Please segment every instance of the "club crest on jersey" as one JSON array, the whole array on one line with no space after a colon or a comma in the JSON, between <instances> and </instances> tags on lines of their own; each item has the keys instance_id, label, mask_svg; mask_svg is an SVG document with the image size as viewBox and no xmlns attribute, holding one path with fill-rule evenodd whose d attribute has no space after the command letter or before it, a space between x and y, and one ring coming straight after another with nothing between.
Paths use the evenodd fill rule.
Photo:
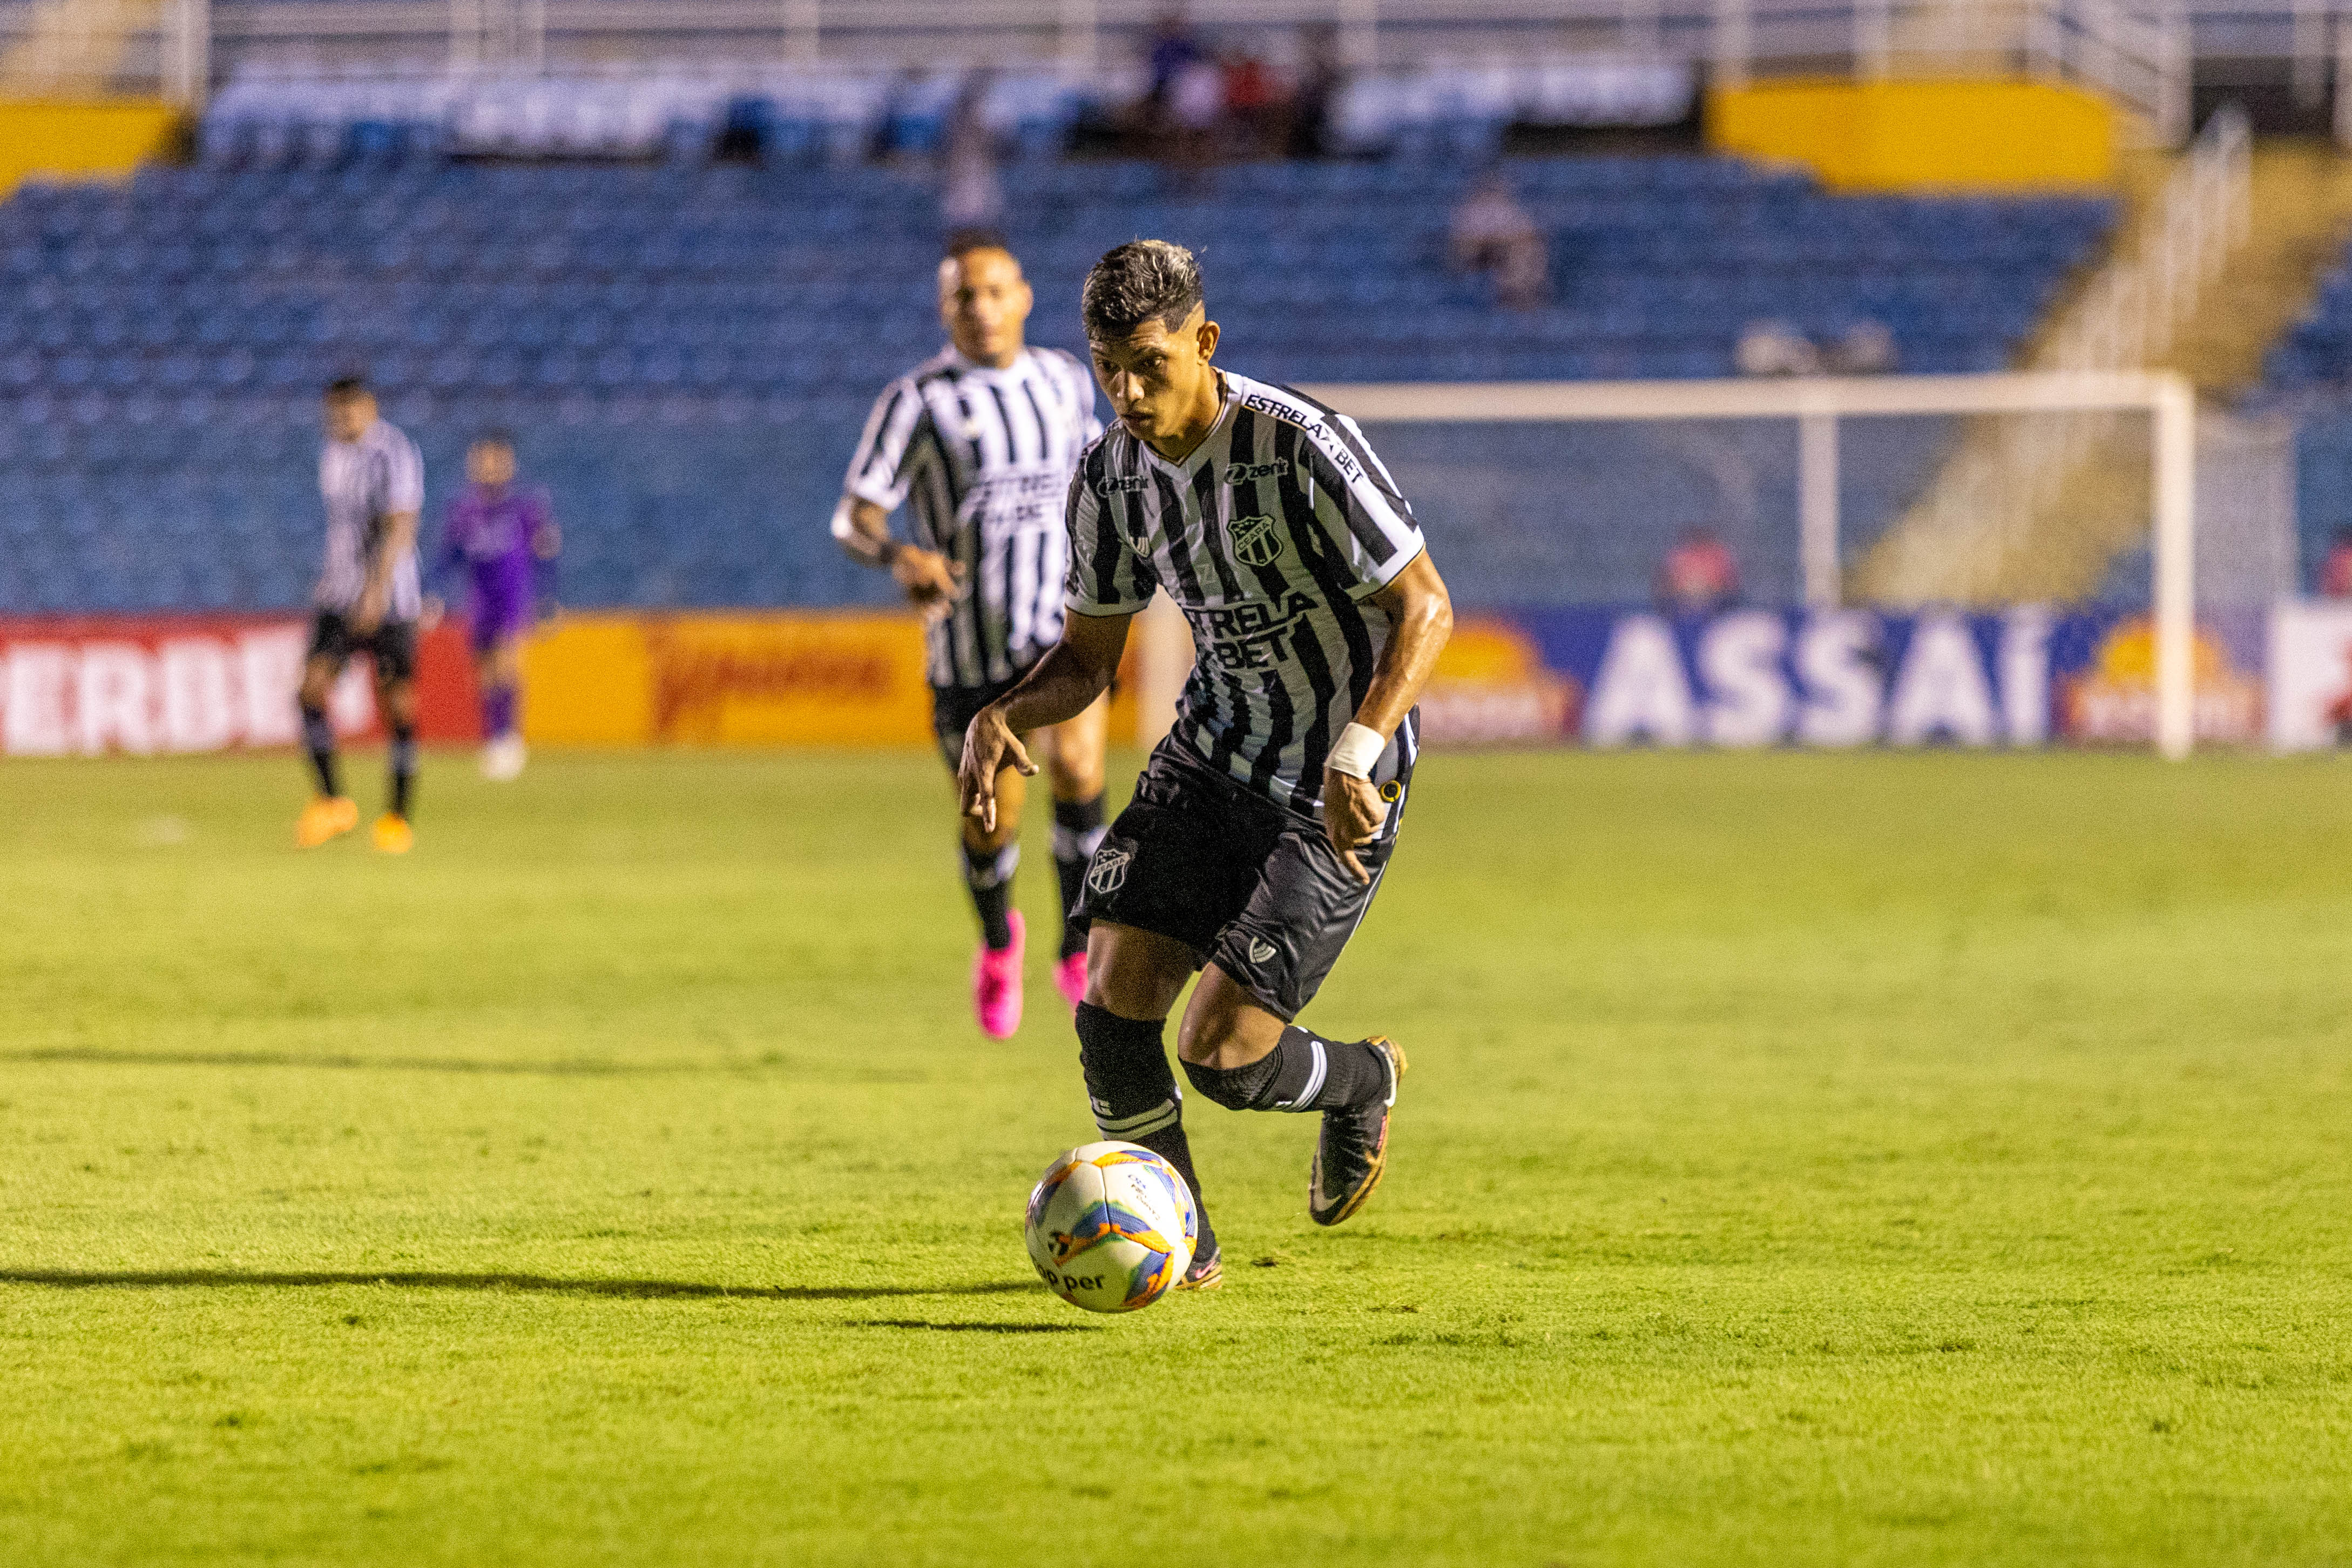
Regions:
<instances>
[{"instance_id":1,"label":"club crest on jersey","mask_svg":"<svg viewBox=\"0 0 2352 1568\"><path fill-rule=\"evenodd\" d=\"M1286 477L1292 468L1287 458L1275 458L1264 463L1238 463L1230 465L1226 469L1225 483L1229 486L1237 487L1265 479Z\"/></svg>"},{"instance_id":2,"label":"club crest on jersey","mask_svg":"<svg viewBox=\"0 0 2352 1568\"><path fill-rule=\"evenodd\" d=\"M1227 526L1235 554L1243 563L1252 566L1268 566L1282 555L1285 547L1275 517L1263 514L1234 517Z\"/></svg>"},{"instance_id":3,"label":"club crest on jersey","mask_svg":"<svg viewBox=\"0 0 2352 1568\"><path fill-rule=\"evenodd\" d=\"M1106 844L1096 856L1087 873L1087 883L1088 889L1098 896L1108 896L1123 886L1134 852L1131 847Z\"/></svg>"}]
</instances>

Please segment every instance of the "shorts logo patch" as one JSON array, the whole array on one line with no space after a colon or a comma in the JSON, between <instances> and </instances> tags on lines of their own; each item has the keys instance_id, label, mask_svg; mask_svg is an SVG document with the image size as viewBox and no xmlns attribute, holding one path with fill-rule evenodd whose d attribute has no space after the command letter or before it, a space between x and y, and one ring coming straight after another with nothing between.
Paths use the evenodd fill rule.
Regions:
<instances>
[{"instance_id":1,"label":"shorts logo patch","mask_svg":"<svg viewBox=\"0 0 2352 1568\"><path fill-rule=\"evenodd\" d=\"M1106 844L1096 856L1087 873L1087 885L1088 890L1098 896L1108 896L1123 886L1134 852L1131 847Z\"/></svg>"},{"instance_id":2,"label":"shorts logo patch","mask_svg":"<svg viewBox=\"0 0 2352 1568\"><path fill-rule=\"evenodd\" d=\"M1285 546L1275 518L1265 514L1234 517L1228 526L1235 554L1244 563L1255 567L1270 565L1282 555Z\"/></svg>"},{"instance_id":3,"label":"shorts logo patch","mask_svg":"<svg viewBox=\"0 0 2352 1568\"><path fill-rule=\"evenodd\" d=\"M1247 950L1250 960L1255 963L1266 963L1276 957L1277 950L1275 945L1261 939L1253 939Z\"/></svg>"}]
</instances>

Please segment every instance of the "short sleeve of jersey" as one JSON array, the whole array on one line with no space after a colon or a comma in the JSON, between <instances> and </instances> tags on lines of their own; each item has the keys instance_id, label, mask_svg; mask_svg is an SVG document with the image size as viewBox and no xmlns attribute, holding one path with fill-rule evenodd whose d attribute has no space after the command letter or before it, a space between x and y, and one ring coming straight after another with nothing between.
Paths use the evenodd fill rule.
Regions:
<instances>
[{"instance_id":1,"label":"short sleeve of jersey","mask_svg":"<svg viewBox=\"0 0 2352 1568\"><path fill-rule=\"evenodd\" d=\"M420 450L404 433L393 429L383 449L383 492L373 511L379 516L422 512L424 499L424 471Z\"/></svg>"},{"instance_id":2,"label":"short sleeve of jersey","mask_svg":"<svg viewBox=\"0 0 2352 1568\"><path fill-rule=\"evenodd\" d=\"M1314 502L1316 517L1350 577L1349 597L1360 600L1388 584L1425 550L1425 542L1408 504L1354 420L1334 412L1306 430L1306 439L1318 459L1312 466L1317 478Z\"/></svg>"},{"instance_id":3,"label":"short sleeve of jersey","mask_svg":"<svg viewBox=\"0 0 2352 1568\"><path fill-rule=\"evenodd\" d=\"M901 378L885 390L871 411L844 486L849 494L887 510L894 510L905 500L925 446L919 432L926 422L927 405L911 378Z\"/></svg>"},{"instance_id":4,"label":"short sleeve of jersey","mask_svg":"<svg viewBox=\"0 0 2352 1568\"><path fill-rule=\"evenodd\" d=\"M1082 446L1090 444L1101 437L1105 428L1097 413L1097 388L1090 371L1076 356L1062 351L1053 351L1071 385L1076 406L1083 411L1080 439Z\"/></svg>"},{"instance_id":5,"label":"short sleeve of jersey","mask_svg":"<svg viewBox=\"0 0 2352 1568\"><path fill-rule=\"evenodd\" d=\"M1098 616L1131 614L1145 608L1158 590L1158 580L1149 562L1134 551L1122 532L1112 509L1089 480L1091 475L1098 479L1101 467L1091 447L1072 480L1065 512L1071 539L1066 605L1072 613Z\"/></svg>"}]
</instances>

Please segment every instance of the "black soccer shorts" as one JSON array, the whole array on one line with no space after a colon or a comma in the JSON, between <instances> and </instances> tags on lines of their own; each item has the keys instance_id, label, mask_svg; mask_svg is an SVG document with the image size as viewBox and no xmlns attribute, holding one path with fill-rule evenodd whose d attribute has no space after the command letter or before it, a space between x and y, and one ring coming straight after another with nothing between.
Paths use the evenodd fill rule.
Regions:
<instances>
[{"instance_id":1,"label":"black soccer shorts","mask_svg":"<svg viewBox=\"0 0 2352 1568\"><path fill-rule=\"evenodd\" d=\"M355 654L365 653L373 659L376 681L385 683L413 679L416 666L416 627L413 622L385 621L366 637L354 634L341 612L321 608L315 615L308 657L330 658L339 673Z\"/></svg>"},{"instance_id":2,"label":"black soccer shorts","mask_svg":"<svg viewBox=\"0 0 2352 1568\"><path fill-rule=\"evenodd\" d=\"M1411 764L1376 781L1391 807L1376 842L1356 853L1372 880L1358 884L1330 845L1320 820L1297 814L1210 769L1169 741L1155 750L1129 803L1114 822L1089 866L1076 913L1092 921L1135 927L1180 941L1193 949L1195 967L1212 961L1286 1023L1307 1007L1370 907L1391 856L1410 786Z\"/></svg>"},{"instance_id":3,"label":"black soccer shorts","mask_svg":"<svg viewBox=\"0 0 2352 1568\"><path fill-rule=\"evenodd\" d=\"M951 773L960 770L966 733L971 721L983 708L1008 693L1028 671L1024 670L1006 681L976 687L932 687L932 711L935 734L940 751Z\"/></svg>"}]
</instances>

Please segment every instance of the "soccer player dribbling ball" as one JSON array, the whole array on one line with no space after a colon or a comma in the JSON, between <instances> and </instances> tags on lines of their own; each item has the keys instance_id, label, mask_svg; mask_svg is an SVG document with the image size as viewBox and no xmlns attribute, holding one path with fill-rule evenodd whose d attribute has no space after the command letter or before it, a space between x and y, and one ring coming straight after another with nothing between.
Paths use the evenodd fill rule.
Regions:
<instances>
[{"instance_id":1,"label":"soccer player dribbling ball","mask_svg":"<svg viewBox=\"0 0 2352 1568\"><path fill-rule=\"evenodd\" d=\"M1064 352L1026 347L1024 333L1034 299L1015 258L990 236L959 239L939 268L939 303L951 345L885 389L868 421L833 521L833 533L855 560L887 570L924 619L936 737L950 769L961 761L964 731L972 716L1009 690L1061 635L1067 544L1062 506L1081 449L1101 431L1087 370ZM1010 773L996 784L997 811L985 822L967 815L961 823L965 879L982 930L972 974L974 1009L984 1033L1008 1039L1022 1019L1025 931L1010 896L1020 853L1021 775ZM1107 702L1090 698L1042 726L1054 799L1054 847L1065 915L1055 983L1074 1007L1085 984L1085 924L1072 911L1080 880L1104 831L1103 766ZM911 505L913 542L891 538L888 517L903 501Z\"/></svg>"},{"instance_id":2,"label":"soccer player dribbling ball","mask_svg":"<svg viewBox=\"0 0 2352 1568\"><path fill-rule=\"evenodd\" d=\"M372 662L378 703L390 734L387 807L373 826L372 838L378 852L405 854L415 843L409 816L416 758L415 668L422 591L415 542L423 496L422 458L408 437L381 417L373 395L361 380L342 377L324 389L322 410L325 436L319 471L326 517L325 559L314 594L314 625L298 696L303 738L319 792L297 820L297 843L303 848L317 847L358 826L357 805L341 792L334 733L326 710L333 684L353 654L366 654Z\"/></svg>"},{"instance_id":3,"label":"soccer player dribbling ball","mask_svg":"<svg viewBox=\"0 0 2352 1568\"><path fill-rule=\"evenodd\" d=\"M440 551L430 575L436 584L464 568L467 574L469 639L475 662L484 741L479 770L489 780L507 783L520 775L527 757L520 726L521 642L552 602L553 571L561 539L545 491L518 487L516 454L510 436L494 429L478 437L467 451L467 488L448 504ZM437 613L437 603L428 601L428 613Z\"/></svg>"},{"instance_id":4,"label":"soccer player dribbling ball","mask_svg":"<svg viewBox=\"0 0 2352 1568\"><path fill-rule=\"evenodd\" d=\"M1018 736L1081 710L1106 689L1118 666L1132 616L1164 590L1187 616L1198 651L1173 723L1087 869L1079 908L1091 923L1085 997L1076 1015L1083 1076L1102 1135L1147 1146L1173 1163L1201 1198L1162 1037L1166 1015L1195 970L1202 975L1178 1028L1178 1054L1195 1089L1229 1109L1321 1113L1309 1184L1309 1216L1328 1226L1355 1214L1381 1177L1403 1052L1385 1037L1334 1041L1295 1024L1368 910L1392 853L1417 754L1416 700L1453 626L1450 601L1409 507L1352 421L1296 393L1219 370L1196 259L1181 246L1144 239L1113 248L1088 273L1081 304L1095 373L1118 419L1085 454L1067 504L1072 559L1063 637L1020 684L972 718L960 772L961 798L974 821L993 821L1002 771L1034 772ZM1222 1259L1204 1203L1188 1289L1218 1283Z\"/></svg>"}]
</instances>

